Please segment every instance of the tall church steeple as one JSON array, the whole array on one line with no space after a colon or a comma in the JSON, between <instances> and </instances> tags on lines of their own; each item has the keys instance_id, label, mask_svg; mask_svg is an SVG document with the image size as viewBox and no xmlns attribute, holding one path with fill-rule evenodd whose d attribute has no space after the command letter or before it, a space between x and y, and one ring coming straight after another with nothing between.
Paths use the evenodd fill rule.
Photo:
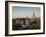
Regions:
<instances>
[{"instance_id":1,"label":"tall church steeple","mask_svg":"<svg viewBox=\"0 0 46 37\"><path fill-rule=\"evenodd\" d=\"M34 19L35 18L35 14L33 10L33 14L32 19Z\"/></svg>"}]
</instances>

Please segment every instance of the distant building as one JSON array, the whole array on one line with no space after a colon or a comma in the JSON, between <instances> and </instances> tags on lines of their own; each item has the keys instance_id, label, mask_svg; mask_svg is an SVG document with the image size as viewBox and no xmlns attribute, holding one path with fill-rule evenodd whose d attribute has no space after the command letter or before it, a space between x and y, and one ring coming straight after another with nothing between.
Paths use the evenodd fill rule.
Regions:
<instances>
[{"instance_id":1,"label":"distant building","mask_svg":"<svg viewBox=\"0 0 46 37\"><path fill-rule=\"evenodd\" d=\"M37 18L35 15L34 11L33 14L32 18L29 18L27 15L26 18L19 18L13 19L13 29L19 30L20 28L20 30L23 29L39 29L40 27L40 17Z\"/></svg>"},{"instance_id":2,"label":"distant building","mask_svg":"<svg viewBox=\"0 0 46 37\"><path fill-rule=\"evenodd\" d=\"M33 12L32 20L33 19L35 19L35 13Z\"/></svg>"}]
</instances>

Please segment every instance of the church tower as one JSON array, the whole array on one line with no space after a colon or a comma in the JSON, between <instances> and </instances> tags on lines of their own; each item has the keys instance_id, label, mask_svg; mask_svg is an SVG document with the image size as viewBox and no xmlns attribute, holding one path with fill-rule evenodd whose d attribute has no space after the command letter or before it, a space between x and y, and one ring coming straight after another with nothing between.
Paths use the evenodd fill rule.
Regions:
<instances>
[{"instance_id":1,"label":"church tower","mask_svg":"<svg viewBox=\"0 0 46 37\"><path fill-rule=\"evenodd\" d=\"M33 19L35 19L35 13L33 12L32 20Z\"/></svg>"}]
</instances>

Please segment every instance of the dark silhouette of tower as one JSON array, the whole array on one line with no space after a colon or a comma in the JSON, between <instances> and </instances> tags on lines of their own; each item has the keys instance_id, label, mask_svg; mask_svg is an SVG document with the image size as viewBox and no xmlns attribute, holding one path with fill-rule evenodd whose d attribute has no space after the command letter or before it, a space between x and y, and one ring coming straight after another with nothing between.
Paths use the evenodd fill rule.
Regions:
<instances>
[{"instance_id":1,"label":"dark silhouette of tower","mask_svg":"<svg viewBox=\"0 0 46 37\"><path fill-rule=\"evenodd\" d=\"M32 19L35 19L35 14L33 10L33 14Z\"/></svg>"}]
</instances>

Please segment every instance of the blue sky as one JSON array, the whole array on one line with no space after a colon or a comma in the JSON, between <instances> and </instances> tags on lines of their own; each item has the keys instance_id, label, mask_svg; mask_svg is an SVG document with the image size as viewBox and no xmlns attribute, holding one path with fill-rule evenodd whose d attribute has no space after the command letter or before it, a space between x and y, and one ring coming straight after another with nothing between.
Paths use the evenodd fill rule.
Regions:
<instances>
[{"instance_id":1,"label":"blue sky","mask_svg":"<svg viewBox=\"0 0 46 37\"><path fill-rule=\"evenodd\" d=\"M32 17L34 11L36 17L39 17L40 15L40 7L25 7L13 6L12 9L12 18L21 17L19 18L27 16L30 17Z\"/></svg>"}]
</instances>

